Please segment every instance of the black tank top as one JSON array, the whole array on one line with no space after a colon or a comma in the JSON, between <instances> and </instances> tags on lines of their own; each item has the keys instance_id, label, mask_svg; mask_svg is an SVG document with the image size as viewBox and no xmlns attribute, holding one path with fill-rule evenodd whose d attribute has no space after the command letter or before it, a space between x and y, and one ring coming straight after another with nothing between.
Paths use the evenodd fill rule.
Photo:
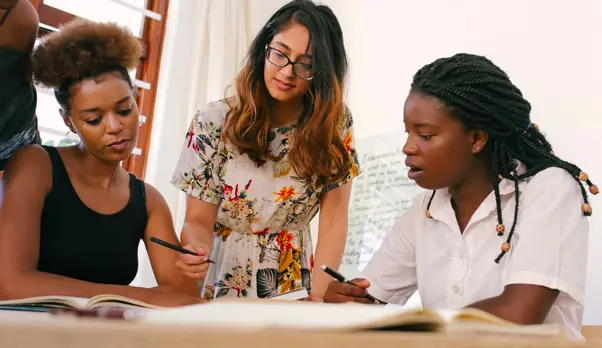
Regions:
<instances>
[{"instance_id":1,"label":"black tank top","mask_svg":"<svg viewBox=\"0 0 602 348\"><path fill-rule=\"evenodd\" d=\"M130 198L125 208L115 214L105 215L94 211L85 205L80 199L72 185L63 162L56 148L44 146L50 157L52 164L52 188L45 200L41 220L41 232L38 270L45 272L96 283L123 285L130 284L138 272L138 248L146 227L147 221L146 199L144 182L130 174Z\"/></svg>"}]
</instances>

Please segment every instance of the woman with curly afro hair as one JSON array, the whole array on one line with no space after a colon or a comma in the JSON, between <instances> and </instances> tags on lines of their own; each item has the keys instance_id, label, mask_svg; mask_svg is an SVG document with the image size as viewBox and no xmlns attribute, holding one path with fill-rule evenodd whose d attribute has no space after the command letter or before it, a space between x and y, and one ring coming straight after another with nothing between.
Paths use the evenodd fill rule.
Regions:
<instances>
[{"instance_id":1,"label":"woman with curly afro hair","mask_svg":"<svg viewBox=\"0 0 602 348\"><path fill-rule=\"evenodd\" d=\"M69 129L81 138L79 145L58 148L35 145L24 146L10 159L4 175L4 193L0 201L0 300L47 295L87 297L105 293L116 294L162 306L176 306L201 302L195 283L181 274L175 266L178 256L174 251L149 242L150 235L177 244L171 216L164 199L156 189L126 172L119 164L132 153L138 135L139 115L128 70L135 67L141 54L140 44L130 32L116 25L76 20L44 38L33 54L33 70L35 82L54 89L62 118ZM128 286L136 275L138 267L138 247L141 240L145 242L158 286L150 289Z\"/></svg>"}]
</instances>

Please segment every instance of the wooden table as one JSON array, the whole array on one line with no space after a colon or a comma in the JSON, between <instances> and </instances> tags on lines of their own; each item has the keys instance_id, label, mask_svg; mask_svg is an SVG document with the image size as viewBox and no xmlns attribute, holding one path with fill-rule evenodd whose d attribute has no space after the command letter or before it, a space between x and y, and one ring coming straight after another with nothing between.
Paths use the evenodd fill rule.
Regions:
<instances>
[{"instance_id":1,"label":"wooden table","mask_svg":"<svg viewBox=\"0 0 602 348\"><path fill-rule=\"evenodd\" d=\"M58 348L81 347L91 348L100 347L122 348L139 347L157 348L162 347L172 348L207 347L268 348L272 347L285 348L377 348L480 347L548 347L552 348L589 347L602 347L602 341L571 342L562 340L497 337L447 337L441 334L422 334L383 332L319 332L286 330L233 332L222 329L214 329L185 326L162 326L115 320L60 318L41 313L7 312L0 311L0 347L15 348L28 347Z\"/></svg>"}]
</instances>

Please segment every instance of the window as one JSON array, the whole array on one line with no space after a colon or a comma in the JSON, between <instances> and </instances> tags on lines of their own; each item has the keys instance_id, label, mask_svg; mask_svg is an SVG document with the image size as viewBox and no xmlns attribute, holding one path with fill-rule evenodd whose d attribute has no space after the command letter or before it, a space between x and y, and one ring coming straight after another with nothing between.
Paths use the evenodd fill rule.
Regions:
<instances>
[{"instance_id":1,"label":"window","mask_svg":"<svg viewBox=\"0 0 602 348\"><path fill-rule=\"evenodd\" d=\"M143 24L145 17L140 11L137 11L133 8L145 9L146 0L124 0L120 1L104 0L87 1L75 0L43 0L44 5L59 9L75 16L89 19L95 21L104 21L108 20L116 22L129 28L136 35L141 36ZM132 6L127 7L123 4Z\"/></svg>"},{"instance_id":2,"label":"window","mask_svg":"<svg viewBox=\"0 0 602 348\"><path fill-rule=\"evenodd\" d=\"M156 88L158 79L167 12L169 0L96 0L92 1L72 0L29 0L37 9L40 19L40 37L55 30L63 24L77 18L84 18L95 21L111 21L127 27L140 38L143 46L143 56L139 65L132 75L134 84L137 89L138 100L141 116L141 122L139 136L136 148L130 157L122 163L123 167L140 178L144 177L148 147L149 147ZM79 141L77 137L69 133L59 113L59 106L55 99L53 91L38 87L38 100L37 113L39 127L43 143L58 146L70 144Z\"/></svg>"}]
</instances>

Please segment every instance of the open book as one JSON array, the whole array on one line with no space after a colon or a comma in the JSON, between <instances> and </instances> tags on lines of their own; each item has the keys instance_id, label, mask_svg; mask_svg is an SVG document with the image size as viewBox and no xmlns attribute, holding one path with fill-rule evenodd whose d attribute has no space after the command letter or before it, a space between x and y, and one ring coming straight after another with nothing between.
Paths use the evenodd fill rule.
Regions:
<instances>
[{"instance_id":1,"label":"open book","mask_svg":"<svg viewBox=\"0 0 602 348\"><path fill-rule=\"evenodd\" d=\"M5 301L0 301L0 309L11 310L46 311L55 308L70 308L82 310L94 310L99 308L116 307L126 309L137 309L141 308L148 309L154 309L165 308L137 300L118 295L108 294L102 294L89 298L85 298L65 296L44 296ZM308 297L307 291L303 288L270 297L269 300L282 300L291 301L304 299Z\"/></svg>"},{"instance_id":2,"label":"open book","mask_svg":"<svg viewBox=\"0 0 602 348\"><path fill-rule=\"evenodd\" d=\"M292 301L305 299L309 297L309 295L306 289L307 288L303 288L299 289L283 293L283 294L276 295L268 298L270 300L283 300Z\"/></svg>"},{"instance_id":3,"label":"open book","mask_svg":"<svg viewBox=\"0 0 602 348\"><path fill-rule=\"evenodd\" d=\"M50 309L55 308L70 308L84 310L92 310L107 307L132 308L134 309L139 308L157 309L162 307L157 306L133 299L117 295L107 294L103 294L88 298L82 298L66 296L44 296L5 301L0 301L0 309L33 310L46 308Z\"/></svg>"},{"instance_id":4,"label":"open book","mask_svg":"<svg viewBox=\"0 0 602 348\"><path fill-rule=\"evenodd\" d=\"M188 325L216 328L226 327L230 330L238 329L245 330L272 329L349 330L443 331L452 334L482 334L531 336L564 337L564 331L557 325L543 325L521 326L498 318L485 312L474 309L465 309L457 311L437 311L421 309L407 309L392 306L366 305L350 303L344 304L331 304L301 301L277 301L229 300L216 300L205 304L151 311L143 313L136 319L148 323Z\"/></svg>"}]
</instances>

